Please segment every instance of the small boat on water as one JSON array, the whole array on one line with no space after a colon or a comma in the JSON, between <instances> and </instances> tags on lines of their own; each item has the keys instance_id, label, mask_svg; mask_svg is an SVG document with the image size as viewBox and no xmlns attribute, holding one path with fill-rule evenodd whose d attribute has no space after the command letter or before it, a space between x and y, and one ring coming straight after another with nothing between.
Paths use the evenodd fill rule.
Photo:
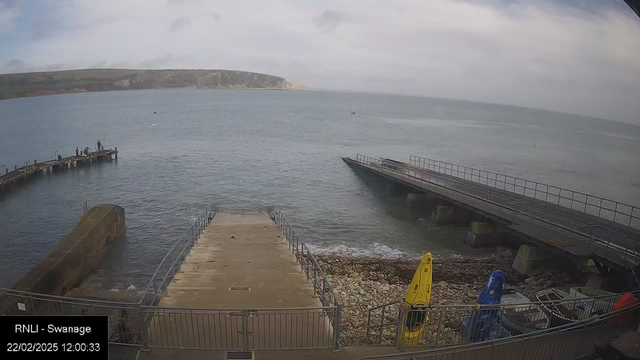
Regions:
<instances>
[{"instance_id":1,"label":"small boat on water","mask_svg":"<svg viewBox=\"0 0 640 360\"><path fill-rule=\"evenodd\" d=\"M545 329L549 327L549 318L546 313L542 310L540 305L532 304L530 299L524 295L512 289L505 289L500 302L501 305L506 305L496 314L499 323L513 335L522 334Z\"/></svg>"},{"instance_id":2,"label":"small boat on water","mask_svg":"<svg viewBox=\"0 0 640 360\"><path fill-rule=\"evenodd\" d=\"M537 301L544 302L541 306L549 317L550 327L554 327L563 325L582 320L591 317L590 313L589 300L577 298L559 289L552 288L543 290L535 294Z\"/></svg>"}]
</instances>

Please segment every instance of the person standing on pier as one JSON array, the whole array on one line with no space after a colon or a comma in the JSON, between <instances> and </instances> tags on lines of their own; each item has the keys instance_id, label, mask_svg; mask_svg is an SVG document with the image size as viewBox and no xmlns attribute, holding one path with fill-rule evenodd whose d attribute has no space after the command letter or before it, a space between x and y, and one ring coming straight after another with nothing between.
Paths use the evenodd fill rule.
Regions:
<instances>
[{"instance_id":1,"label":"person standing on pier","mask_svg":"<svg viewBox=\"0 0 640 360\"><path fill-rule=\"evenodd\" d=\"M77 146L75 152L76 153L76 157L79 156L79 149Z\"/></svg>"},{"instance_id":2,"label":"person standing on pier","mask_svg":"<svg viewBox=\"0 0 640 360\"><path fill-rule=\"evenodd\" d=\"M101 144L100 140L98 140L97 145L97 150L100 151L101 151Z\"/></svg>"}]
</instances>

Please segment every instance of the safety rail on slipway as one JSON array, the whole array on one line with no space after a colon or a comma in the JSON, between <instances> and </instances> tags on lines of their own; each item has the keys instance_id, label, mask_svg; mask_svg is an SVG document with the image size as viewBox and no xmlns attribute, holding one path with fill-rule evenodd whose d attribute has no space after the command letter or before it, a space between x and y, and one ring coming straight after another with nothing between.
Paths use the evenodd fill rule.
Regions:
<instances>
[{"instance_id":1,"label":"safety rail on slipway","mask_svg":"<svg viewBox=\"0 0 640 360\"><path fill-rule=\"evenodd\" d=\"M234 309L228 308L185 308L157 306L162 296L167 296L167 288L205 228L213 219L217 210L208 204L189 228L161 261L139 300L134 303L83 299L49 295L0 288L0 314L9 315L108 315L110 325L110 344L138 346L145 350L156 348L246 351L259 350L326 349L340 350L341 317L342 305L323 271L307 247L300 239L281 211L276 206L270 214L287 240L288 245L309 281L313 286L314 295L320 299L323 307Z\"/></svg>"},{"instance_id":2,"label":"safety rail on slipway","mask_svg":"<svg viewBox=\"0 0 640 360\"><path fill-rule=\"evenodd\" d=\"M152 276L139 301L141 305L149 306L153 306L157 305L161 297L166 295L168 287L177 272L179 272L182 265L205 228L215 215L216 211L212 209L211 205L207 205L194 222L183 234L165 256Z\"/></svg>"},{"instance_id":3,"label":"safety rail on slipway","mask_svg":"<svg viewBox=\"0 0 640 360\"><path fill-rule=\"evenodd\" d=\"M287 241L289 248L295 256L297 261L300 265L302 270L306 275L308 281L312 282L314 294L318 296L323 306L330 309L327 315L333 325L334 348L339 350L340 344L342 305L327 277L315 258L304 242L301 241L298 235L279 208L275 205L273 209L274 216L274 220L281 230Z\"/></svg>"}]
</instances>

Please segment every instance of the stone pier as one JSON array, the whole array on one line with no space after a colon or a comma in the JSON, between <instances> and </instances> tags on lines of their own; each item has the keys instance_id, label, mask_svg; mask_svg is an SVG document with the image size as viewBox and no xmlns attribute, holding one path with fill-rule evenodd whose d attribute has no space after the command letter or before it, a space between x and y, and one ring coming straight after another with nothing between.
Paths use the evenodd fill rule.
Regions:
<instances>
[{"instance_id":1,"label":"stone pier","mask_svg":"<svg viewBox=\"0 0 640 360\"><path fill-rule=\"evenodd\" d=\"M559 257L547 250L546 250L533 245L521 245L512 266L515 269L522 274L527 275L532 271L540 268L554 261Z\"/></svg>"},{"instance_id":2,"label":"stone pier","mask_svg":"<svg viewBox=\"0 0 640 360\"><path fill-rule=\"evenodd\" d=\"M501 244L505 240L507 235L501 227L495 223L489 222L471 221L470 224L466 240L468 245L473 247L492 246Z\"/></svg>"},{"instance_id":3,"label":"stone pier","mask_svg":"<svg viewBox=\"0 0 640 360\"><path fill-rule=\"evenodd\" d=\"M406 197L406 203L410 208L419 209L432 210L436 206L441 203L441 199L436 196L430 194L418 193L409 193Z\"/></svg>"},{"instance_id":4,"label":"stone pier","mask_svg":"<svg viewBox=\"0 0 640 360\"><path fill-rule=\"evenodd\" d=\"M449 205L440 205L435 207L432 213L432 221L438 224L461 224L466 223L472 220L474 214L468 210L462 208L456 207Z\"/></svg>"}]
</instances>

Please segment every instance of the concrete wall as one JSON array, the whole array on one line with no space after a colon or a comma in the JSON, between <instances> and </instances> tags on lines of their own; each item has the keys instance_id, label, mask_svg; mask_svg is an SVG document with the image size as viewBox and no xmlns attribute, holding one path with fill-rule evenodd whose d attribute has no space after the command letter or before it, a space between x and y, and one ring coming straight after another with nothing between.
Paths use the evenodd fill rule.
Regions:
<instances>
[{"instance_id":1,"label":"concrete wall","mask_svg":"<svg viewBox=\"0 0 640 360\"><path fill-rule=\"evenodd\" d=\"M124 210L121 206L107 204L94 206L82 216L72 231L42 260L38 263L26 274L14 284L13 289L32 292L59 295L63 294L82 281L97 264L113 241L125 233L125 215Z\"/></svg>"}]
</instances>

